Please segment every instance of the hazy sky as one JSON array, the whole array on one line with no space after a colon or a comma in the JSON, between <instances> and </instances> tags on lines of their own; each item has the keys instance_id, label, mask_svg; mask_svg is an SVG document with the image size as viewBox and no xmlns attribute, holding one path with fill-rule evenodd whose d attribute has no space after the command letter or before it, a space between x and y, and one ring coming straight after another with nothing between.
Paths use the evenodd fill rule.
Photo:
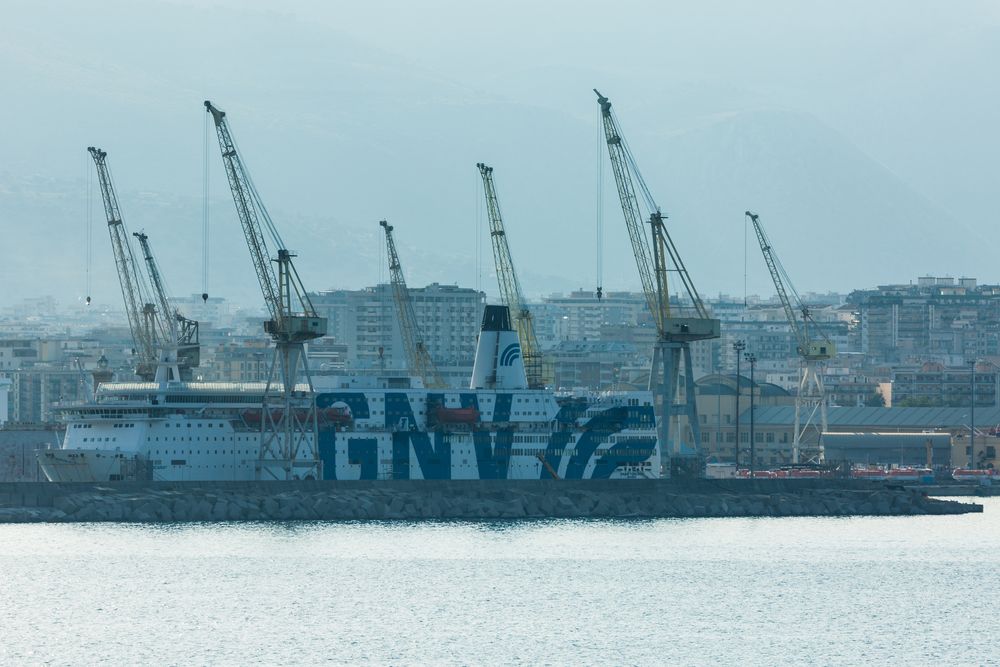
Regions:
<instances>
[{"instance_id":1,"label":"hazy sky","mask_svg":"<svg viewBox=\"0 0 1000 667\"><path fill-rule=\"evenodd\" d=\"M704 294L744 292L744 209L758 209L799 290L846 290L928 274L970 275L1000 283L994 259L1000 116L1000 2L476 2L472 1L388 2L68 2L6 1L0 26L0 124L0 225L19 250L8 265L2 304L45 291L68 301L81 295L89 144L106 147L131 228L146 227L177 293L201 292L201 215L205 97L228 109L238 142L283 234L300 252L300 271L309 288L360 287L385 276L376 221L391 219L410 283L453 282L495 290L489 254L476 258L483 223L475 162L493 164L516 263L529 295L596 285L598 112L591 87L611 97L644 174L663 209L695 282ZM255 281L232 211L213 138L210 284L213 294L253 300ZM611 181L604 183L604 288L638 287ZM115 284L106 235L94 234L93 291L113 299ZM749 292L772 293L758 248L749 247L746 278Z\"/></svg>"}]
</instances>

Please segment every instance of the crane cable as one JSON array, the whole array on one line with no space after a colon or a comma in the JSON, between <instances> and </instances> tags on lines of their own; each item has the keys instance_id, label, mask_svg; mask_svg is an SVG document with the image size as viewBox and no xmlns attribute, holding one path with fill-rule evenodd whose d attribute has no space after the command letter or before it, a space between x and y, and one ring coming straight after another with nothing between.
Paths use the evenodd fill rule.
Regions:
<instances>
[{"instance_id":1,"label":"crane cable","mask_svg":"<svg viewBox=\"0 0 1000 667\"><path fill-rule=\"evenodd\" d=\"M483 197L480 190L483 186L481 178L475 176L474 187L475 217L476 277L476 285L477 292L482 292L483 288L482 269L483 271L482 244L483 212Z\"/></svg>"},{"instance_id":2,"label":"crane cable","mask_svg":"<svg viewBox=\"0 0 1000 667\"><path fill-rule=\"evenodd\" d=\"M622 127L616 114L613 109L611 113L614 124L618 132L618 138L621 144L629 168L635 178L643 198L647 206L649 214L660 211L659 207L655 201L637 165L630 147L622 131Z\"/></svg>"},{"instance_id":3,"label":"crane cable","mask_svg":"<svg viewBox=\"0 0 1000 667\"><path fill-rule=\"evenodd\" d=\"M92 291L92 268L93 254L92 250L93 224L93 169L89 168L87 157L84 162L87 179L86 210L85 264L85 283L86 293L85 302L88 307L92 301L91 293Z\"/></svg>"},{"instance_id":4,"label":"crane cable","mask_svg":"<svg viewBox=\"0 0 1000 667\"><path fill-rule=\"evenodd\" d=\"M599 121L598 126L597 159L597 182L596 245L596 298L601 301L603 294L603 255L604 223L603 219L604 207L604 157L606 142L602 125Z\"/></svg>"},{"instance_id":5,"label":"crane cable","mask_svg":"<svg viewBox=\"0 0 1000 667\"><path fill-rule=\"evenodd\" d=\"M210 252L209 247L210 238L209 231L209 114L202 114L204 118L203 168L202 235L202 297L203 303L208 301Z\"/></svg>"},{"instance_id":6,"label":"crane cable","mask_svg":"<svg viewBox=\"0 0 1000 667\"><path fill-rule=\"evenodd\" d=\"M271 237L277 249L287 249L285 244L270 216L268 211L261 198L252 177L250 169L245 163L243 157L243 153L239 147L235 137L230 134L230 138L236 151L236 157L241 167L242 175L245 177L247 186L250 192L250 202L259 214L259 218L263 220L264 226ZM271 253L265 248L269 257Z\"/></svg>"}]
</instances>

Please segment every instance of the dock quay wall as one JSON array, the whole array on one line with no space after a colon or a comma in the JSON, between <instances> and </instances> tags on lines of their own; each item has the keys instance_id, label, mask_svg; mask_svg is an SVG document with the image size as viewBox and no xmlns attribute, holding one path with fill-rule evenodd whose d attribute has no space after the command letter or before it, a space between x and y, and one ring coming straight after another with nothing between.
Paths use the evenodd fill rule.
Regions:
<instances>
[{"instance_id":1,"label":"dock quay wall","mask_svg":"<svg viewBox=\"0 0 1000 667\"><path fill-rule=\"evenodd\" d=\"M499 480L477 481L417 480L353 481L36 483L0 483L0 523L121 521L146 522L309 520L512 519L563 517L568 518L659 518L958 514L983 511L981 505L929 498L920 489L855 480Z\"/></svg>"}]
</instances>

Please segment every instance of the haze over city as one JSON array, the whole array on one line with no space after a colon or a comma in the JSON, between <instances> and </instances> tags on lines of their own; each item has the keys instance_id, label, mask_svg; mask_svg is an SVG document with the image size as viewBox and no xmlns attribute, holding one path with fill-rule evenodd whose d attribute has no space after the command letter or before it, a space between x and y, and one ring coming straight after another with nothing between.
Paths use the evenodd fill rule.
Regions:
<instances>
[{"instance_id":1,"label":"haze over city","mask_svg":"<svg viewBox=\"0 0 1000 667\"><path fill-rule=\"evenodd\" d=\"M278 8L264 2L98 2L6 2L0 33L1 124L0 210L9 251L1 304L48 293L64 303L84 298L90 144L107 149L130 228L149 232L176 294L201 293L205 98L229 111L257 184L290 247L300 252L299 269L310 289L359 288L386 279L377 220L393 222L412 286L437 281L496 291L475 163L493 165L515 258L528 296L596 286L598 173L601 150L594 86L610 97L698 289L706 295L743 293L745 248L749 248L746 290L771 295L770 278L752 244L744 244L744 209L758 210L800 291L846 291L932 274L1000 281L993 258L996 183L1000 182L995 62L1000 61L1000 9L992 2L961 2L960 8L931 2L707 3L684 7L667 3L622 2L610 13L606 4L573 2L483 4L441 0L410 7L382 1L352 5L304 2ZM211 238L208 292L252 306L260 300L213 143L209 144ZM603 165L603 285L606 290L640 288L607 164ZM92 196L92 295L99 304L120 301L96 187Z\"/></svg>"},{"instance_id":2,"label":"haze over city","mask_svg":"<svg viewBox=\"0 0 1000 667\"><path fill-rule=\"evenodd\" d=\"M1000 4L996 0L914 1L441 0L5 0L0 7L0 540L0 664L247 665L983 665L996 661L1000 580L1000 272L994 259L1000 167Z\"/></svg>"}]
</instances>

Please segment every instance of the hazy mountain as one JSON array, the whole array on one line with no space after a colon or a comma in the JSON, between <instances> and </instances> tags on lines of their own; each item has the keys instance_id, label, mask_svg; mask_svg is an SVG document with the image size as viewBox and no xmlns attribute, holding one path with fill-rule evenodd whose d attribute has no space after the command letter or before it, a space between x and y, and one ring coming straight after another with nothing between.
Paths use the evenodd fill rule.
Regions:
<instances>
[{"instance_id":1,"label":"hazy mountain","mask_svg":"<svg viewBox=\"0 0 1000 667\"><path fill-rule=\"evenodd\" d=\"M39 293L76 294L84 292L87 182L94 168L84 148L96 144L108 150L130 228L147 229L177 294L202 291L202 184L207 130L211 209L211 293L255 302L256 286L221 170L217 147L201 103L208 97L227 110L240 148L289 247L300 252L299 269L310 289L365 286L385 275L377 220L393 222L408 278L415 285L438 281L495 289L476 161L493 165L513 251L527 293L534 295L596 285L599 129L593 86L611 97L647 180L670 219L671 230L702 293L739 293L743 286L744 209L758 209L789 271L802 290L843 290L930 273L966 272L995 280L989 248L990 223L981 203L969 203L960 219L949 213L963 184L981 191L990 173L962 180L961 156L951 155L953 168L924 156L920 193L879 155L921 156L899 151L902 140L859 143L874 127L829 104L821 82L804 79L807 62L787 62L794 74L775 69L780 45L762 45L741 59L705 52L702 62L675 50L699 33L684 21L666 24L679 41L663 43L663 53L681 66L651 80L660 51L633 67L636 45L619 52L614 42L578 42L599 28L551 36L551 57L527 60L545 41L541 28L525 29L523 50L511 34L447 33L431 20L454 3L436 3L412 34L386 27L388 38L358 17L374 9L292 5L285 12L241 9L242 3L201 4L14 2L0 26L0 83L11 92L0 107L0 218L8 251L1 302ZM638 287L608 170L603 192L604 284L609 289ZM852 91L870 90L878 75L861 67L878 42L870 34L830 84ZM99 201L94 197L94 290L117 293ZM928 49L952 49L948 62L954 69L995 51L985 26L966 50L950 32ZM757 249L750 245L749 290L771 293ZM838 62L834 46L825 44L813 57L827 75ZM951 89L957 95L977 83L977 69L966 67ZM509 36L503 53L465 48L478 34L486 45ZM909 75L895 78L899 99L919 101ZM972 128L944 128L948 113L939 112L934 128L967 138ZM885 96L865 113L876 118L890 106ZM582 6L576 23L594 18L594 7ZM830 124L847 117L851 137ZM762 85L758 65L779 84ZM554 20L553 11L538 9L539 21ZM379 11L411 16L384 3Z\"/></svg>"}]
</instances>

